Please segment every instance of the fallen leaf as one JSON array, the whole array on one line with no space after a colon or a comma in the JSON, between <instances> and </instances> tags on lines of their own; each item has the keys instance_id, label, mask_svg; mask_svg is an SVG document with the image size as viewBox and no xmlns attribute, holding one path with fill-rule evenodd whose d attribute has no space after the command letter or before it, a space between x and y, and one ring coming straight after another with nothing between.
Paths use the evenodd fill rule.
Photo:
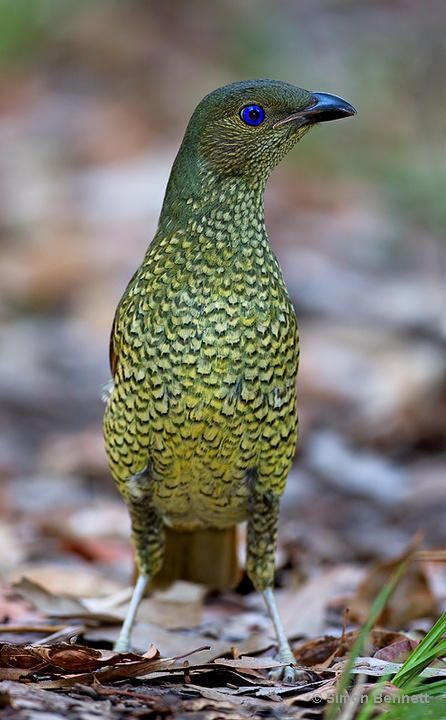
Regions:
<instances>
[{"instance_id":1,"label":"fallen leaf","mask_svg":"<svg viewBox=\"0 0 446 720\"><path fill-rule=\"evenodd\" d=\"M61 687L71 687L78 679L83 682L92 681L99 671L104 680L134 677L153 669L160 652L153 646L142 656L131 653L118 653L90 648L80 645L64 643L48 646L37 645L25 646L2 643L0 647L0 666L3 676L22 678L31 675L35 676L52 674L60 677L53 681ZM180 658L173 658L155 666L164 670L175 663Z\"/></svg>"},{"instance_id":2,"label":"fallen leaf","mask_svg":"<svg viewBox=\"0 0 446 720\"><path fill-rule=\"evenodd\" d=\"M373 676L392 675L399 671L402 665L401 663L390 662L373 657L357 657L354 663L352 670L353 674L364 674ZM446 668L431 668L429 667L420 672L420 678L442 677L446 677Z\"/></svg>"},{"instance_id":3,"label":"fallen leaf","mask_svg":"<svg viewBox=\"0 0 446 720\"><path fill-rule=\"evenodd\" d=\"M24 580L37 585L43 590L54 596L74 597L73 598L109 596L125 588L123 584L111 579L102 571L91 565L84 564L80 565L69 565L65 564L35 564L27 566L20 566L4 575L5 580L14 586L23 589L27 587L28 594L32 592L30 585L20 586L21 581Z\"/></svg>"},{"instance_id":4,"label":"fallen leaf","mask_svg":"<svg viewBox=\"0 0 446 720\"><path fill-rule=\"evenodd\" d=\"M183 581L177 581L166 590L155 592L141 603L138 615L141 621L146 620L167 629L188 628L196 627L201 623L204 599L207 592L205 586Z\"/></svg>"},{"instance_id":5,"label":"fallen leaf","mask_svg":"<svg viewBox=\"0 0 446 720\"><path fill-rule=\"evenodd\" d=\"M0 645L0 668L17 668L28 672L37 673L57 671L58 672L84 672L98 668L109 662L114 654L78 645L62 644L55 646L23 646L4 643Z\"/></svg>"},{"instance_id":6,"label":"fallen leaf","mask_svg":"<svg viewBox=\"0 0 446 720\"><path fill-rule=\"evenodd\" d=\"M349 589L356 586L363 576L363 572L354 566L346 565L341 565L326 571L316 576L299 588L288 588L276 592L276 598L286 633L291 638L301 636L314 636L319 635L323 632L326 622L325 617L327 606L332 598L338 594L343 595Z\"/></svg>"},{"instance_id":7,"label":"fallen leaf","mask_svg":"<svg viewBox=\"0 0 446 720\"><path fill-rule=\"evenodd\" d=\"M160 651L162 657L184 656L199 647L208 646L209 649L198 652L200 663L207 663L212 661L217 657L231 652L231 645L227 642L216 640L212 640L205 636L198 633L189 633L172 632L152 624L137 622L134 627L132 638L132 644L139 652L143 652L150 644L154 644ZM119 632L119 626L106 628L90 629L85 633L84 637L87 642L95 642L107 640L112 643L116 640Z\"/></svg>"},{"instance_id":8,"label":"fallen leaf","mask_svg":"<svg viewBox=\"0 0 446 720\"><path fill-rule=\"evenodd\" d=\"M49 616L59 617L80 615L85 613L85 609L79 599L62 595L54 595L38 584L26 578L23 577L14 584L15 591L35 607Z\"/></svg>"},{"instance_id":9,"label":"fallen leaf","mask_svg":"<svg viewBox=\"0 0 446 720\"><path fill-rule=\"evenodd\" d=\"M319 669L323 667L330 667L337 658L345 657L351 650L357 639L359 631L353 630L338 636L325 636L318 638L312 639L306 642L298 644L294 647L294 653L297 661L301 664L307 667L316 667ZM403 634L379 628L375 628L370 632L367 643L373 651L389 646L391 642L399 641L403 642L408 639Z\"/></svg>"},{"instance_id":10,"label":"fallen leaf","mask_svg":"<svg viewBox=\"0 0 446 720\"><path fill-rule=\"evenodd\" d=\"M422 563L413 558L408 564L403 575L381 614L377 620L379 624L391 627L399 628L407 626L410 621L418 618L433 617L438 616L438 600L433 594L430 582ZM402 555L392 559L376 561L369 570L366 577L360 584L355 594L348 603L351 618L362 623L368 615L372 604L382 589L389 581L403 561L410 557L414 547L412 542L410 546Z\"/></svg>"},{"instance_id":11,"label":"fallen leaf","mask_svg":"<svg viewBox=\"0 0 446 720\"><path fill-rule=\"evenodd\" d=\"M38 622L43 619L43 614L39 612L13 588L8 584L2 584L0 587L0 617L3 622L9 621L15 624L22 624Z\"/></svg>"},{"instance_id":12,"label":"fallen leaf","mask_svg":"<svg viewBox=\"0 0 446 720\"><path fill-rule=\"evenodd\" d=\"M300 702L312 702L316 701L318 703L326 701L332 696L337 684L338 679L336 675L333 675L333 677L320 683L316 683L312 689L302 693L297 696L297 700Z\"/></svg>"},{"instance_id":13,"label":"fallen leaf","mask_svg":"<svg viewBox=\"0 0 446 720\"><path fill-rule=\"evenodd\" d=\"M395 663L403 663L417 646L419 642L408 638L403 639L390 644L378 650L374 655L375 658Z\"/></svg>"}]
</instances>

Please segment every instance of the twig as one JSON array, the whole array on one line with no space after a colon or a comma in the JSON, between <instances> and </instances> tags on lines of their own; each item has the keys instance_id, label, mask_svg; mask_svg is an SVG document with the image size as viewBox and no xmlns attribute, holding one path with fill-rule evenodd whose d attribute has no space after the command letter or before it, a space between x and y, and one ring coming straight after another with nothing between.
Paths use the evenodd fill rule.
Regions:
<instances>
[{"instance_id":1,"label":"twig","mask_svg":"<svg viewBox=\"0 0 446 720\"><path fill-rule=\"evenodd\" d=\"M420 561L441 562L446 562L446 550L440 549L432 549L430 550L419 550L414 553L414 560Z\"/></svg>"},{"instance_id":2,"label":"twig","mask_svg":"<svg viewBox=\"0 0 446 720\"><path fill-rule=\"evenodd\" d=\"M32 643L33 646L38 646L43 645L54 644L60 641L65 640L71 640L79 635L86 630L85 626L82 626L65 626L53 633Z\"/></svg>"},{"instance_id":3,"label":"twig","mask_svg":"<svg viewBox=\"0 0 446 720\"><path fill-rule=\"evenodd\" d=\"M53 625L49 624L45 625L32 625L10 624L4 623L6 624L0 624L0 633L23 633L27 632L36 633L51 633L58 632L62 630L68 626L64 625Z\"/></svg>"}]
</instances>

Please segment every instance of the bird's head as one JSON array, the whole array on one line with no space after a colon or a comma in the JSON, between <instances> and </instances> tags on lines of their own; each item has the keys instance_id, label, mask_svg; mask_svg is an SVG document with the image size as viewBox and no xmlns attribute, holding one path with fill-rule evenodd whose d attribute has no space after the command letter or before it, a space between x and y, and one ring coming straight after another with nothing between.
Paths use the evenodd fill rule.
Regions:
<instances>
[{"instance_id":1,"label":"bird's head","mask_svg":"<svg viewBox=\"0 0 446 720\"><path fill-rule=\"evenodd\" d=\"M308 91L284 82L271 80L251 80L230 84L211 92L200 102L192 116L183 143L205 168L218 175L245 176L259 180L266 179L271 170L314 124L355 115L355 109L343 99L331 94Z\"/></svg>"}]
</instances>

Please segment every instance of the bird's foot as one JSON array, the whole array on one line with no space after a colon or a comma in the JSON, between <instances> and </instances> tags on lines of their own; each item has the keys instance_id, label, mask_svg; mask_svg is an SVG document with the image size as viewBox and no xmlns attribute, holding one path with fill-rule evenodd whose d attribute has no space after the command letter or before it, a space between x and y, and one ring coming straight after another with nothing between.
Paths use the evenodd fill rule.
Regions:
<instances>
[{"instance_id":1,"label":"bird's foot","mask_svg":"<svg viewBox=\"0 0 446 720\"><path fill-rule=\"evenodd\" d=\"M115 652L125 653L130 651L130 645L132 629L134 624L136 613L145 592L149 578L146 574L140 573L133 591L131 599L126 616L117 639L113 648Z\"/></svg>"},{"instance_id":2,"label":"bird's foot","mask_svg":"<svg viewBox=\"0 0 446 720\"><path fill-rule=\"evenodd\" d=\"M130 652L130 648L129 639L120 635L117 639L113 646L113 651L117 653L126 653Z\"/></svg>"},{"instance_id":3,"label":"bird's foot","mask_svg":"<svg viewBox=\"0 0 446 720\"><path fill-rule=\"evenodd\" d=\"M307 678L306 672L300 668L296 667L296 661L294 656L291 651L283 652L284 653L279 652L276 658L278 662L285 663L280 667L271 669L268 674L269 679L276 682L284 682L293 684L301 682Z\"/></svg>"}]
</instances>

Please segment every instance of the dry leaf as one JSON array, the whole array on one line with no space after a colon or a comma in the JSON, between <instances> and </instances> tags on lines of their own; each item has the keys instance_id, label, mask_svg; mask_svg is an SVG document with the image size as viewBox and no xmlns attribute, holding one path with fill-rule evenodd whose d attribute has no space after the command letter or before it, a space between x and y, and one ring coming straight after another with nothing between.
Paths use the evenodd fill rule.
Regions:
<instances>
[{"instance_id":1,"label":"dry leaf","mask_svg":"<svg viewBox=\"0 0 446 720\"><path fill-rule=\"evenodd\" d=\"M197 633L186 633L172 632L151 624L136 622L132 637L132 645L140 652L144 652L147 647L152 644L159 648L162 657L170 657L178 655L185 655L199 647L208 646L210 650L200 651L200 661L204 663L209 662L222 655L230 653L231 647L229 643L210 639ZM87 642L95 642L107 640L112 643L116 640L119 632L119 626L106 628L91 629L83 636Z\"/></svg>"},{"instance_id":2,"label":"dry leaf","mask_svg":"<svg viewBox=\"0 0 446 720\"><path fill-rule=\"evenodd\" d=\"M47 646L37 645L25 646L2 643L0 647L0 667L21 669L27 673L60 672L64 673L87 672L98 668L120 657L119 655L82 646L63 643L58 645Z\"/></svg>"},{"instance_id":3,"label":"dry leaf","mask_svg":"<svg viewBox=\"0 0 446 720\"><path fill-rule=\"evenodd\" d=\"M104 572L92 565L70 565L64 564L35 564L27 566L20 566L13 571L8 572L5 576L5 580L15 586L20 585L21 580L25 580L35 584L53 596L71 596L75 598L109 596L123 589L124 585L111 579Z\"/></svg>"},{"instance_id":4,"label":"dry leaf","mask_svg":"<svg viewBox=\"0 0 446 720\"><path fill-rule=\"evenodd\" d=\"M358 657L355 661L352 671L355 674L364 674L372 676L393 675L401 668L402 664L400 663L390 662L373 657ZM446 678L446 668L431 668L427 667L420 673L420 677L424 678L437 677L442 677Z\"/></svg>"},{"instance_id":5,"label":"dry leaf","mask_svg":"<svg viewBox=\"0 0 446 720\"><path fill-rule=\"evenodd\" d=\"M125 609L118 613L114 604L115 596L103 598L82 598L62 594L56 595L49 592L44 588L26 578L22 579L14 585L14 589L29 602L50 617L76 618L93 621L100 620L107 622L116 622L121 620L125 614ZM121 603L123 598L127 599L131 591L127 589L119 591L117 595Z\"/></svg>"},{"instance_id":6,"label":"dry leaf","mask_svg":"<svg viewBox=\"0 0 446 720\"><path fill-rule=\"evenodd\" d=\"M176 658L158 662L159 651L152 645L143 657L132 653L117 653L64 643L50 646L22 646L4 643L0 645L0 665L2 669L2 676L16 679L28 676L55 675L56 679L46 682L60 688L74 686L78 681L87 684L101 678L103 682L139 676L147 672L171 667L175 663Z\"/></svg>"},{"instance_id":7,"label":"dry leaf","mask_svg":"<svg viewBox=\"0 0 446 720\"><path fill-rule=\"evenodd\" d=\"M200 585L183 581L177 581L166 590L154 592L152 596L144 600L141 604L138 614L139 619L155 624L167 629L188 628L196 627L201 623L204 599L206 594L206 588Z\"/></svg>"},{"instance_id":8,"label":"dry leaf","mask_svg":"<svg viewBox=\"0 0 446 720\"><path fill-rule=\"evenodd\" d=\"M43 614L36 610L28 601L21 597L17 591L7 584L0 586L0 616L4 622L8 621L17 624L22 624L38 622L42 620Z\"/></svg>"},{"instance_id":9,"label":"dry leaf","mask_svg":"<svg viewBox=\"0 0 446 720\"><path fill-rule=\"evenodd\" d=\"M336 658L344 657L350 652L358 636L357 630L344 633L338 637L328 636L319 637L300 644L294 647L294 653L298 662L306 667L330 667ZM368 638L368 643L371 649L376 650L387 646L391 643L397 641L405 641L408 639L404 635L391 631L379 628L375 628L370 634Z\"/></svg>"},{"instance_id":10,"label":"dry leaf","mask_svg":"<svg viewBox=\"0 0 446 720\"><path fill-rule=\"evenodd\" d=\"M407 566L403 575L377 622L388 627L403 628L407 626L410 621L418 618L433 617L438 616L438 601L432 591L430 582L422 562L412 560ZM382 589L389 581L401 564L411 553L413 545L400 557L389 560L376 561L371 567L366 577L360 584L355 595L349 602L350 615L352 619L363 622L368 615L372 604Z\"/></svg>"},{"instance_id":11,"label":"dry leaf","mask_svg":"<svg viewBox=\"0 0 446 720\"><path fill-rule=\"evenodd\" d=\"M325 701L331 697L337 685L338 679L336 675L333 675L333 677L320 683L316 683L312 689L302 693L297 696L297 700L300 702L312 702L316 700L317 703Z\"/></svg>"},{"instance_id":12,"label":"dry leaf","mask_svg":"<svg viewBox=\"0 0 446 720\"><path fill-rule=\"evenodd\" d=\"M300 636L316 636L322 633L326 624L325 615L327 606L332 598L339 594L343 595L349 589L356 586L363 576L362 571L355 567L348 565L341 565L324 572L311 579L301 587L296 589L290 588L276 592L276 597L284 626L288 636L292 638Z\"/></svg>"},{"instance_id":13,"label":"dry leaf","mask_svg":"<svg viewBox=\"0 0 446 720\"><path fill-rule=\"evenodd\" d=\"M378 650L374 655L375 658L395 663L403 663L417 646L419 642L408 638L403 639L390 644Z\"/></svg>"}]
</instances>

